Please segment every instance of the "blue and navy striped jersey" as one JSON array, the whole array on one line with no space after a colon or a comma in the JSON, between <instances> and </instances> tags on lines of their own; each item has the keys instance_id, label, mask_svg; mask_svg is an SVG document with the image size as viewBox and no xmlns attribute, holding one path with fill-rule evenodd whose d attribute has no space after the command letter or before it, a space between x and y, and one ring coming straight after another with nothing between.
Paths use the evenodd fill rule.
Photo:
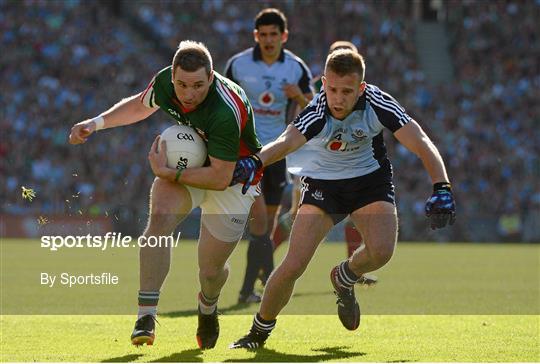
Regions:
<instances>
[{"instance_id":1,"label":"blue and navy striped jersey","mask_svg":"<svg viewBox=\"0 0 540 364\"><path fill-rule=\"evenodd\" d=\"M307 143L298 150L288 156L287 161L288 169L291 174L326 180L334 180L358 177L368 174L378 169L387 158L386 148L383 139L383 129L387 128L394 133L412 119L394 98L381 90L376 86L368 84L364 92L358 101L352 113L343 120L334 119L328 110L325 92L321 91L302 112L298 115L292 124L308 139Z\"/></svg>"}]
</instances>

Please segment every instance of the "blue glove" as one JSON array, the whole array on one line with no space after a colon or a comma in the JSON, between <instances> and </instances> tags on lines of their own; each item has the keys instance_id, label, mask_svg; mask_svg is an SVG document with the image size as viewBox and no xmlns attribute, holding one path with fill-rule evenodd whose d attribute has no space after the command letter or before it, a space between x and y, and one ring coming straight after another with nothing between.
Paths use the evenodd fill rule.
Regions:
<instances>
[{"instance_id":1,"label":"blue glove","mask_svg":"<svg viewBox=\"0 0 540 364\"><path fill-rule=\"evenodd\" d=\"M231 186L239 183L243 183L242 193L245 194L254 180L257 174L263 167L262 162L257 155L252 155L247 157L240 159L236 162L232 180L230 184Z\"/></svg>"},{"instance_id":2,"label":"blue glove","mask_svg":"<svg viewBox=\"0 0 540 364\"><path fill-rule=\"evenodd\" d=\"M433 187L433 195L426 201L425 210L426 215L429 219L431 228L433 230L445 227L447 224L452 225L454 224L456 218L455 213L455 203L452 192L450 183L446 182L441 182L439 183L435 183Z\"/></svg>"}]
</instances>

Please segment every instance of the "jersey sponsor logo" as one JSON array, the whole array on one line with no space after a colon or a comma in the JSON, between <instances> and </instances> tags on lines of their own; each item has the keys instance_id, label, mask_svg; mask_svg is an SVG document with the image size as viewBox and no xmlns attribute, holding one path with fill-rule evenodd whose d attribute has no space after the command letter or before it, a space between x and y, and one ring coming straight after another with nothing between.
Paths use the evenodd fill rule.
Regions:
<instances>
[{"instance_id":1,"label":"jersey sponsor logo","mask_svg":"<svg viewBox=\"0 0 540 364\"><path fill-rule=\"evenodd\" d=\"M258 101L261 106L267 107L271 106L274 102L275 100L275 96L272 92L268 91L265 91L261 93L258 98Z\"/></svg>"},{"instance_id":2,"label":"jersey sponsor logo","mask_svg":"<svg viewBox=\"0 0 540 364\"><path fill-rule=\"evenodd\" d=\"M255 108L253 109L255 113L256 114L263 115L278 116L282 113L281 110L277 110L263 109Z\"/></svg>"},{"instance_id":3,"label":"jersey sponsor logo","mask_svg":"<svg viewBox=\"0 0 540 364\"><path fill-rule=\"evenodd\" d=\"M324 198L323 194L321 190L317 189L316 191L311 194L314 199L319 201L323 201L324 199Z\"/></svg>"},{"instance_id":4,"label":"jersey sponsor logo","mask_svg":"<svg viewBox=\"0 0 540 364\"><path fill-rule=\"evenodd\" d=\"M326 148L327 150L332 151L345 151L347 147L347 142L343 141L342 140L342 133L337 133L332 140L327 143Z\"/></svg>"}]
</instances>

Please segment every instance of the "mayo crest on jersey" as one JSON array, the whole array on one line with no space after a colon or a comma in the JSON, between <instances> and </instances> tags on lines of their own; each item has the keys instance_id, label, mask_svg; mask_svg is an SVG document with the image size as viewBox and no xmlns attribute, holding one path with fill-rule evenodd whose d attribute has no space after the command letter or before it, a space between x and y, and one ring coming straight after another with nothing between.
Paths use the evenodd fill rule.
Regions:
<instances>
[{"instance_id":1,"label":"mayo crest on jersey","mask_svg":"<svg viewBox=\"0 0 540 364\"><path fill-rule=\"evenodd\" d=\"M271 65L267 65L262 59L261 51L258 45L233 56L226 64L225 75L244 89L253 107L255 118L257 136L264 145L277 138L284 130L288 121L286 120L287 108L290 102L282 89L284 84L297 84L303 93L311 93L311 72L302 60L290 51L282 49L279 59Z\"/></svg>"},{"instance_id":2,"label":"mayo crest on jersey","mask_svg":"<svg viewBox=\"0 0 540 364\"><path fill-rule=\"evenodd\" d=\"M325 94L322 90L294 121L294 126L308 139L307 143L294 153L290 154L287 160L288 170L292 174L327 180L334 180L358 177L368 174L380 168L382 163L388 159L382 133L385 127L394 132L410 121L410 117L394 98L382 91L376 86L368 84L363 94L359 99L352 113L343 120L334 119L329 111Z\"/></svg>"},{"instance_id":3,"label":"mayo crest on jersey","mask_svg":"<svg viewBox=\"0 0 540 364\"><path fill-rule=\"evenodd\" d=\"M171 65L162 70L154 77L140 97L141 103L150 108L160 108L172 117L179 123L193 127L203 138L207 143L208 154L215 158L227 161L235 161L240 157L248 156L260 150L261 146L255 133L253 113L249 100L241 87L214 71L214 79L209 89L208 94L201 104L197 106L194 110L186 111L176 96L172 82Z\"/></svg>"}]
</instances>

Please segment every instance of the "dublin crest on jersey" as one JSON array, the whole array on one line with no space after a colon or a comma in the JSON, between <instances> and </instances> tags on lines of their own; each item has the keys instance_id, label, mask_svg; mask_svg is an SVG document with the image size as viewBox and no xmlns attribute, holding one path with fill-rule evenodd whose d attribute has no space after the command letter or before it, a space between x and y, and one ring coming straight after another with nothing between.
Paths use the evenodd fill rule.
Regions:
<instances>
[{"instance_id":1,"label":"dublin crest on jersey","mask_svg":"<svg viewBox=\"0 0 540 364\"><path fill-rule=\"evenodd\" d=\"M361 141L367 138L369 136L361 129L356 129L352 132L352 136L355 140L356 141Z\"/></svg>"}]
</instances>

